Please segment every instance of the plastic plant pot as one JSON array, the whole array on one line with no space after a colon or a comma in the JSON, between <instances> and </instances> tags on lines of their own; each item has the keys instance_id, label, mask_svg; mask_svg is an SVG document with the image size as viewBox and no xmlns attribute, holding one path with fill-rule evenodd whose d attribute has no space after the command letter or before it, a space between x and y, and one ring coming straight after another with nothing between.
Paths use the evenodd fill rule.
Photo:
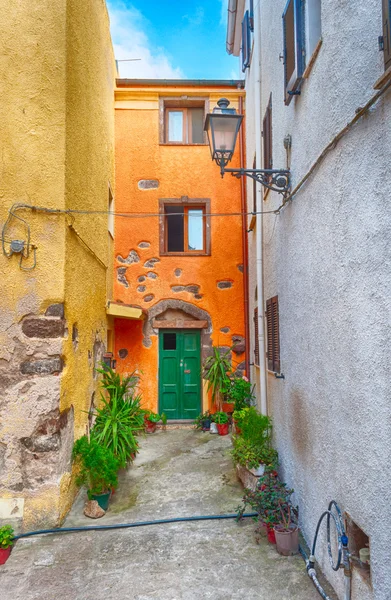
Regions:
<instances>
[{"instance_id":1,"label":"plastic plant pot","mask_svg":"<svg viewBox=\"0 0 391 600\"><path fill-rule=\"evenodd\" d=\"M218 432L216 423L212 422L211 421L210 429L210 433L213 434L219 433Z\"/></svg>"},{"instance_id":2,"label":"plastic plant pot","mask_svg":"<svg viewBox=\"0 0 391 600\"><path fill-rule=\"evenodd\" d=\"M217 423L216 425L217 425L218 434L221 435L228 435L229 431L229 423L225 423L221 424Z\"/></svg>"},{"instance_id":3,"label":"plastic plant pot","mask_svg":"<svg viewBox=\"0 0 391 600\"><path fill-rule=\"evenodd\" d=\"M97 501L99 506L105 511L109 510L108 509L111 492L105 492L107 493L96 495L92 495L92 500L96 500Z\"/></svg>"},{"instance_id":4,"label":"plastic plant pot","mask_svg":"<svg viewBox=\"0 0 391 600\"><path fill-rule=\"evenodd\" d=\"M211 420L210 419L206 419L202 421L202 431L209 431L210 429L211 424Z\"/></svg>"},{"instance_id":5,"label":"plastic plant pot","mask_svg":"<svg viewBox=\"0 0 391 600\"><path fill-rule=\"evenodd\" d=\"M241 435L242 432L240 427L238 426L238 422L234 419L233 418L234 433L238 435Z\"/></svg>"},{"instance_id":6,"label":"plastic plant pot","mask_svg":"<svg viewBox=\"0 0 391 600\"><path fill-rule=\"evenodd\" d=\"M1 565L5 564L9 557L11 552L11 546L7 547L9 548L0 548L0 565Z\"/></svg>"},{"instance_id":7,"label":"plastic plant pot","mask_svg":"<svg viewBox=\"0 0 391 600\"><path fill-rule=\"evenodd\" d=\"M153 433L155 432L157 427L157 423L155 422L150 421L147 419L145 419L145 432L148 433Z\"/></svg>"},{"instance_id":8,"label":"plastic plant pot","mask_svg":"<svg viewBox=\"0 0 391 600\"><path fill-rule=\"evenodd\" d=\"M274 529L270 527L268 527L267 530L267 537L268 541L272 544L276 544L276 538Z\"/></svg>"},{"instance_id":9,"label":"plastic plant pot","mask_svg":"<svg viewBox=\"0 0 391 600\"><path fill-rule=\"evenodd\" d=\"M277 548L278 553L284 556L290 556L298 553L299 551L298 526L291 526L288 531L282 526L275 526L274 529L275 536Z\"/></svg>"}]
</instances>

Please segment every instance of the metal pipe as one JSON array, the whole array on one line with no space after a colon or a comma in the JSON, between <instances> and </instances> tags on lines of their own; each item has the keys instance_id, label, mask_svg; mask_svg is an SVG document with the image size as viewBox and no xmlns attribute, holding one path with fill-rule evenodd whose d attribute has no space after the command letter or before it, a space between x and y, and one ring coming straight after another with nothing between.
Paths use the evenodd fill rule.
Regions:
<instances>
[{"instance_id":1,"label":"metal pipe","mask_svg":"<svg viewBox=\"0 0 391 600\"><path fill-rule=\"evenodd\" d=\"M243 266L243 282L244 304L245 338L245 364L246 376L250 379L250 369L249 365L250 361L250 337L249 314L249 285L248 262L248 241L246 197L246 181L245 177L240 177L241 195L242 225L242 244ZM245 168L245 153L244 126L241 126L239 133L240 161L240 167ZM239 96L239 114L243 114L243 98Z\"/></svg>"},{"instance_id":2,"label":"metal pipe","mask_svg":"<svg viewBox=\"0 0 391 600\"><path fill-rule=\"evenodd\" d=\"M256 265L258 300L258 342L260 362L259 368L260 394L260 409L263 414L267 414L267 386L266 363L265 341L264 300L264 288L263 281L264 277L263 260L263 214L257 215L256 232ZM254 71L255 87L255 96L254 100L255 110L256 168L261 170L261 132L262 128L261 121L261 72L260 15L260 2L257 2L255 9L254 20L254 42L252 62L252 67ZM260 183L256 187L256 204L258 213L262 213L263 204L262 187Z\"/></svg>"}]
</instances>

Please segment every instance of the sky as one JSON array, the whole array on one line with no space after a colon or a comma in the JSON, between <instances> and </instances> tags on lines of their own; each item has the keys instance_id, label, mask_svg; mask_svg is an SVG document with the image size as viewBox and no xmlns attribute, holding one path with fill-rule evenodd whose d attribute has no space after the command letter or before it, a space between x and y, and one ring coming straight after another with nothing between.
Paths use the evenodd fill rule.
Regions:
<instances>
[{"instance_id":1,"label":"sky","mask_svg":"<svg viewBox=\"0 0 391 600\"><path fill-rule=\"evenodd\" d=\"M111 21L111 31L116 59L140 58L139 62L119 62L120 78L154 78L171 79L175 78L198 79L241 79L238 59L227 54L225 49L228 0L106 0Z\"/></svg>"}]
</instances>

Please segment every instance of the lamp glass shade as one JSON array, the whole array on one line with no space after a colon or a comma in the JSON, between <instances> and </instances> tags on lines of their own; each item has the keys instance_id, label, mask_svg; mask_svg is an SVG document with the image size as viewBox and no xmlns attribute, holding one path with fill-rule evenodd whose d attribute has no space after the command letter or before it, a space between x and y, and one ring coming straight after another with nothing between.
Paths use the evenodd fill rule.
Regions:
<instances>
[{"instance_id":1,"label":"lamp glass shade","mask_svg":"<svg viewBox=\"0 0 391 600\"><path fill-rule=\"evenodd\" d=\"M242 115L232 114L210 113L207 117L205 128L207 132L211 151L212 158L215 159L220 156L224 156L228 161L231 160L235 147L238 133L243 117Z\"/></svg>"}]
</instances>

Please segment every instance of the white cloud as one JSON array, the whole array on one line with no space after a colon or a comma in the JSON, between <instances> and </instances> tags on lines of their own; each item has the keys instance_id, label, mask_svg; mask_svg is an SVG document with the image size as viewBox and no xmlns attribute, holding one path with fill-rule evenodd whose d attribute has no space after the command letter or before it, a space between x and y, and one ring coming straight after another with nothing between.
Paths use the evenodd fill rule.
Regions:
<instances>
[{"instance_id":1,"label":"white cloud","mask_svg":"<svg viewBox=\"0 0 391 600\"><path fill-rule=\"evenodd\" d=\"M192 15L187 14L182 17L182 19L187 21L192 25L200 25L202 24L204 20L205 12L203 7L197 7L194 14Z\"/></svg>"},{"instance_id":2,"label":"white cloud","mask_svg":"<svg viewBox=\"0 0 391 600\"><path fill-rule=\"evenodd\" d=\"M219 3L220 1L220 24L226 27L227 25L228 4L228 0L218 0Z\"/></svg>"},{"instance_id":3,"label":"white cloud","mask_svg":"<svg viewBox=\"0 0 391 600\"><path fill-rule=\"evenodd\" d=\"M163 49L152 45L145 31L149 22L143 17L142 13L130 5L126 5L124 1L109 0L107 4L110 17L111 32L116 60L127 59L142 59L136 61L119 63L120 78L148 78L175 79L184 78L184 74L179 67L174 67Z\"/></svg>"}]
</instances>

